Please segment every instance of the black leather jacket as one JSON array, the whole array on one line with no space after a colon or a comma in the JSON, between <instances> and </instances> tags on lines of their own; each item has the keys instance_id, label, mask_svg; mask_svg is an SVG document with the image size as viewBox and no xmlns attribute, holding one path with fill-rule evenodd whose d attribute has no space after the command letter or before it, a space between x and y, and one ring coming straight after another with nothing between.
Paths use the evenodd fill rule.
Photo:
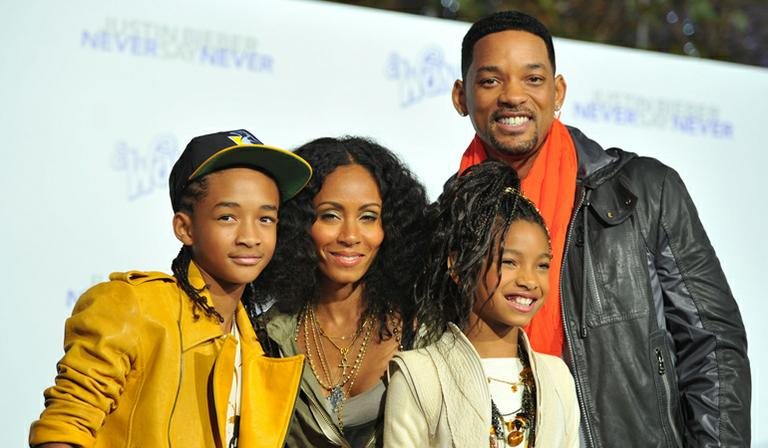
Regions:
<instances>
[{"instance_id":1,"label":"black leather jacket","mask_svg":"<svg viewBox=\"0 0 768 448\"><path fill-rule=\"evenodd\" d=\"M568 233L562 269L561 295L566 342L564 357L574 376L582 414L582 432L588 447L713 447L717 446L746 447L750 445L750 404L751 384L745 332L738 308L688 192L677 173L657 160L616 149L605 150L574 128L569 128L577 150L579 165L575 205Z\"/></svg>"}]
</instances>

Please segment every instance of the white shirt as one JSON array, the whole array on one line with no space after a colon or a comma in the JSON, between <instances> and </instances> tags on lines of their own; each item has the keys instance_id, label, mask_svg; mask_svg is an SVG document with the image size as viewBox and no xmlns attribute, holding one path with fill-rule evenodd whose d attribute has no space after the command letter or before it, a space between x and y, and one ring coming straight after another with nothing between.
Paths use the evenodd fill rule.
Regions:
<instances>
[{"instance_id":1,"label":"white shirt","mask_svg":"<svg viewBox=\"0 0 768 448\"><path fill-rule=\"evenodd\" d=\"M481 358L482 365L488 379L488 388L493 401L496 405L503 417L505 422L510 422L514 420L516 415L521 409L524 386L520 379L520 373L524 366L518 357L511 358ZM515 448L528 447L528 431L524 431L524 440ZM499 446L508 447L512 445L506 444L507 429L504 424L504 442L503 446L499 440Z\"/></svg>"},{"instance_id":2,"label":"white shirt","mask_svg":"<svg viewBox=\"0 0 768 448\"><path fill-rule=\"evenodd\" d=\"M242 357L240 343L240 335L235 321L233 319L231 336L235 338L238 348L236 349L235 360L233 368L233 380L227 407L226 430L226 435L227 447L233 443L233 438L237 436L237 430L235 422L239 419L240 414L242 379Z\"/></svg>"}]
</instances>

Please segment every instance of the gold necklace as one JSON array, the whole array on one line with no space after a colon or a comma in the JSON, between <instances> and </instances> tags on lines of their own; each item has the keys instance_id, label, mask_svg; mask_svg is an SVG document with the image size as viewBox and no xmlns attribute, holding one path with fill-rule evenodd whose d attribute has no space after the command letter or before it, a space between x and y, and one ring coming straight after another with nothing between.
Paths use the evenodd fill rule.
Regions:
<instances>
[{"instance_id":1,"label":"gold necklace","mask_svg":"<svg viewBox=\"0 0 768 448\"><path fill-rule=\"evenodd\" d=\"M326 338L339 352L341 356L340 362L338 366L341 370L340 376L345 376L347 370L350 366L347 359L347 356L360 335L364 325L357 328L351 341L345 348L337 344L331 337L326 334L316 317L314 311L310 309L310 318L314 328L316 328L320 335ZM341 337L340 339L344 339L347 337Z\"/></svg>"},{"instance_id":2,"label":"gold necklace","mask_svg":"<svg viewBox=\"0 0 768 448\"><path fill-rule=\"evenodd\" d=\"M337 339L343 341L347 340L351 338L353 339L357 339L361 332L361 327L358 327L355 332L351 335L338 336L334 336L327 334L319 324L318 321L318 327L320 334L326 338L331 341Z\"/></svg>"},{"instance_id":3,"label":"gold necklace","mask_svg":"<svg viewBox=\"0 0 768 448\"><path fill-rule=\"evenodd\" d=\"M294 339L298 342L299 329L303 324L304 332L305 351L313 374L324 389L330 392L329 399L333 411L336 415L341 429L343 429L343 404L350 394L355 381L358 375L367 351L367 347L374 326L369 315L363 322L358 331L360 333L365 330L363 341L352 365L348 372L342 367L343 362L338 366L342 368L337 381L333 380L320 336L319 324L311 307L307 305L299 315ZM326 381L323 381L315 363L315 354L319 361ZM354 342L345 348L350 349L354 344ZM334 347L339 348L334 342ZM312 341L310 342L310 332ZM313 347L315 352L313 356Z\"/></svg>"},{"instance_id":4,"label":"gold necklace","mask_svg":"<svg viewBox=\"0 0 768 448\"><path fill-rule=\"evenodd\" d=\"M535 443L536 407L536 387L530 364L528 353L524 350L519 350L519 357L523 366L519 376L521 385L523 386L521 408L515 414L515 418L510 421L505 420L492 398L491 405L492 424L490 429L489 446L493 448L497 447L497 440L505 437L504 427L506 427L506 445L517 446L526 438L525 433L527 433L529 444ZM513 383L506 381L500 381L509 384Z\"/></svg>"},{"instance_id":5,"label":"gold necklace","mask_svg":"<svg viewBox=\"0 0 768 448\"><path fill-rule=\"evenodd\" d=\"M492 377L488 376L487 379L489 384L493 381L504 384L509 385L512 392L517 392L519 387L524 385L525 384L521 381L510 381Z\"/></svg>"}]
</instances>

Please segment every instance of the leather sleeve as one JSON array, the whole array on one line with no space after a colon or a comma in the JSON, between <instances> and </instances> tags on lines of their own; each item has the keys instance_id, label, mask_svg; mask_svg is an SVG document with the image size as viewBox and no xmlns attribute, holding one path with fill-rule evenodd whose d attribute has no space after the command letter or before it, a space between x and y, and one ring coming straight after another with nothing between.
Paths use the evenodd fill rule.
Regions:
<instances>
[{"instance_id":1,"label":"leather sleeve","mask_svg":"<svg viewBox=\"0 0 768 448\"><path fill-rule=\"evenodd\" d=\"M700 221L694 205L679 175L668 168L661 188L659 225L655 261L663 295L666 324L674 340L676 361L676 370L685 427L686 446L706 447L715 446L750 446L750 401L751 387L746 335L738 308L715 253Z\"/></svg>"},{"instance_id":2,"label":"leather sleeve","mask_svg":"<svg viewBox=\"0 0 768 448\"><path fill-rule=\"evenodd\" d=\"M139 341L138 322L141 314L130 285L122 282L111 282L98 285L87 291L78 301L65 326L64 347L65 354L58 364L55 385L44 392L45 409L38 420L31 425L29 441L31 446L49 442L63 442L85 447L92 446L106 416L117 407L119 399L136 358Z\"/></svg>"}]
</instances>

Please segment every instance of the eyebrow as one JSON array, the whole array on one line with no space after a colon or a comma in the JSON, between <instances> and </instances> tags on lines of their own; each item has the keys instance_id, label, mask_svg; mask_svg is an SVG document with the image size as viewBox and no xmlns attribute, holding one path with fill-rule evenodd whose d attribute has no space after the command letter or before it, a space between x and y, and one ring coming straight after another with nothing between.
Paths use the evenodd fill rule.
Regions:
<instances>
[{"instance_id":1,"label":"eyebrow","mask_svg":"<svg viewBox=\"0 0 768 448\"><path fill-rule=\"evenodd\" d=\"M489 65L481 66L477 68L475 72L478 73L484 72L497 73L502 71L499 66ZM525 65L525 68L529 70L536 70L540 69L542 70L546 70L546 65L542 63L530 63Z\"/></svg>"},{"instance_id":2,"label":"eyebrow","mask_svg":"<svg viewBox=\"0 0 768 448\"><path fill-rule=\"evenodd\" d=\"M492 66L488 65L490 66L482 66L478 67L475 71L476 73L487 72L495 73L501 71L499 67L497 66Z\"/></svg>"},{"instance_id":3,"label":"eyebrow","mask_svg":"<svg viewBox=\"0 0 768 448\"><path fill-rule=\"evenodd\" d=\"M331 201L325 201L318 204L317 207L318 208L322 206L329 205L335 208L343 209L344 207L343 205L337 202ZM370 203L362 204L358 209L362 209L370 207L377 207L382 208L382 205L379 203L374 202Z\"/></svg>"},{"instance_id":4,"label":"eyebrow","mask_svg":"<svg viewBox=\"0 0 768 448\"><path fill-rule=\"evenodd\" d=\"M502 255L509 255L507 254L516 255L521 255L521 252L518 251L513 249L504 249L502 253ZM540 254L539 253L539 257L544 257L551 260L553 258L553 254L550 252L544 252Z\"/></svg>"},{"instance_id":5,"label":"eyebrow","mask_svg":"<svg viewBox=\"0 0 768 448\"><path fill-rule=\"evenodd\" d=\"M214 208L239 208L241 207L239 203L235 202L226 201L222 201L214 205ZM271 204L264 204L259 207L260 209L270 211L278 211L278 206Z\"/></svg>"}]
</instances>

